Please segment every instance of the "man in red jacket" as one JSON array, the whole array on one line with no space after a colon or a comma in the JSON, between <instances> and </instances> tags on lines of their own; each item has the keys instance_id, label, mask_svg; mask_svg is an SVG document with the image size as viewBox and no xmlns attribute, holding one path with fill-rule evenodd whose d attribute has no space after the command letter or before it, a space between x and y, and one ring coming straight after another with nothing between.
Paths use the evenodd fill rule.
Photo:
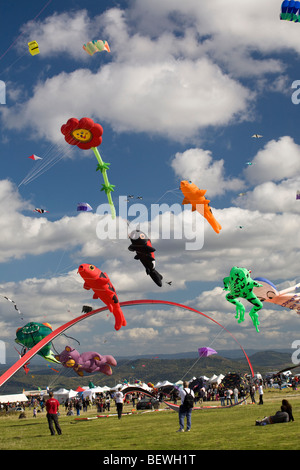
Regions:
<instances>
[{"instance_id":1,"label":"man in red jacket","mask_svg":"<svg viewBox=\"0 0 300 470\"><path fill-rule=\"evenodd\" d=\"M58 435L62 434L62 433L58 420L58 415L57 415L59 407L59 403L58 400L53 397L53 392L49 392L49 398L46 402L46 404L47 418L51 435L55 435L55 432L53 424L54 422L57 433Z\"/></svg>"}]
</instances>

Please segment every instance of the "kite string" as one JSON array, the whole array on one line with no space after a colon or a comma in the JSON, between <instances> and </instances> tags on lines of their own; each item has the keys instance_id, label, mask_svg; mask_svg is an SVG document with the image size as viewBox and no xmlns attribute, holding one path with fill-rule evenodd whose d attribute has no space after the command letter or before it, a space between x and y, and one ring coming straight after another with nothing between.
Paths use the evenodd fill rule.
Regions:
<instances>
[{"instance_id":1,"label":"kite string","mask_svg":"<svg viewBox=\"0 0 300 470\"><path fill-rule=\"evenodd\" d=\"M192 366L190 367L182 377L180 380L184 380L183 379L193 368L203 356L204 355L200 356L199 354L199 356ZM209 345L209 347L211 347L213 343L220 334L220 333L224 332L224 328L220 328L220 331L216 334L212 340ZM227 327L230 322L230 321L226 324L225 328L227 328Z\"/></svg>"},{"instance_id":2,"label":"kite string","mask_svg":"<svg viewBox=\"0 0 300 470\"><path fill-rule=\"evenodd\" d=\"M24 30L23 32L18 35L17 37L12 43L0 57L0 61L6 54L13 46L17 41L25 32ZM53 0L49 0L43 7L39 12L33 19L34 20L29 20L29 24L31 22L34 22L41 14L52 1Z\"/></svg>"}]
</instances>

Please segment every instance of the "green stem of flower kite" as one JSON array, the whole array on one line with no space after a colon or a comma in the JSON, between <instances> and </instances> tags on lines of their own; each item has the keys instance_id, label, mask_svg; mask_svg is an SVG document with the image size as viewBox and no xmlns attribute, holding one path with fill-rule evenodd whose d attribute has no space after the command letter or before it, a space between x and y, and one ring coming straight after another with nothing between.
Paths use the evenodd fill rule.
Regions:
<instances>
[{"instance_id":1,"label":"green stem of flower kite","mask_svg":"<svg viewBox=\"0 0 300 470\"><path fill-rule=\"evenodd\" d=\"M106 193L110 207L111 211L112 218L115 219L116 215L115 209L110 192L115 190L114 189L115 185L110 184L107 175L107 171L109 168L109 163L105 163L102 159L98 150L96 147L92 147L92 149L96 157L99 164L96 170L100 170L103 176L104 182L101 189L102 190Z\"/></svg>"}]
</instances>

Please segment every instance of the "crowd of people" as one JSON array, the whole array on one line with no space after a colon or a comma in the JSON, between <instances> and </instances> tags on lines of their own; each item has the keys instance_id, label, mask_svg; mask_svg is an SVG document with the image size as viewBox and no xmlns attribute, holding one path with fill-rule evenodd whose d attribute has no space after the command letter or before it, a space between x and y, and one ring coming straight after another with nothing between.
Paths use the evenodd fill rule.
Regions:
<instances>
[{"instance_id":1,"label":"crowd of people","mask_svg":"<svg viewBox=\"0 0 300 470\"><path fill-rule=\"evenodd\" d=\"M271 376L264 379L251 380L251 379L242 380L238 385L232 382L232 386L225 386L222 382L213 384L207 383L201 386L190 388L189 382L184 382L183 387L179 389L172 386L168 393L156 390L156 397L159 402L170 399L175 405L179 401L179 431L184 433L184 422L186 418L186 432L191 430L191 418L192 408L204 402L220 402L220 406L225 406L246 403L246 398L250 397L251 404L263 405L264 390L277 386L280 390L283 385L282 378ZM59 408L64 408L67 416L78 415L96 407L97 413L111 412L112 403L119 419L121 420L124 402L135 408L138 401L143 397L145 393L137 392L129 393L124 397L121 386L117 391L111 390L104 393L98 393L93 397L80 394L73 398L69 398L60 402L56 399L54 393L49 391L49 396L34 395L27 402L13 403L1 403L1 410L9 412L12 408L22 412L19 417L25 417L25 411L31 410L34 418L45 409L51 435L62 433L58 420L60 412ZM256 425L263 425L283 422L294 421L291 404L284 398L280 409L275 414L256 421ZM298 377L291 377L288 382L289 386L295 390L299 384ZM192 406L187 405L186 399L192 395Z\"/></svg>"}]
</instances>

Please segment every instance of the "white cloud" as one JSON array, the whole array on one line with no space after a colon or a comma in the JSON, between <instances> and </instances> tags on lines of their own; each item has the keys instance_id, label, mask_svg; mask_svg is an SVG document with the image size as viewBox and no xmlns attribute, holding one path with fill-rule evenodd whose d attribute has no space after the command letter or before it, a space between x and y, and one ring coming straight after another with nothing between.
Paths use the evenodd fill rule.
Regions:
<instances>
[{"instance_id":1,"label":"white cloud","mask_svg":"<svg viewBox=\"0 0 300 470\"><path fill-rule=\"evenodd\" d=\"M177 153L171 163L171 165L176 175L183 180L185 179L190 180L202 189L207 189L207 197L221 195L228 191L235 191L242 190L245 184L241 179L235 178L229 178L225 176L224 159L214 160L211 151L197 148L189 149L182 153Z\"/></svg>"},{"instance_id":2,"label":"white cloud","mask_svg":"<svg viewBox=\"0 0 300 470\"><path fill-rule=\"evenodd\" d=\"M88 69L77 69L70 73L62 72L36 84L31 97L22 103L2 110L5 126L9 128L26 128L30 126L35 135L59 142L63 138L60 133L60 127L70 117L88 115L108 124L117 132L145 132L166 137L178 141L183 141L188 138L196 138L201 130L209 126L222 126L232 121L243 119L247 116L249 104L254 96L249 90L227 74L205 54L188 54L185 47L173 33L163 33L157 40L145 35L132 33L124 15L117 8L109 11L104 15L105 32L112 36L111 62L101 66L96 73ZM79 20L78 14L69 18L64 14L47 20L39 26L49 38L48 26L53 27L58 21L58 29L53 40L46 43L55 52L59 43L72 43L72 35ZM190 45L197 49L197 40L190 35L189 40ZM84 13L83 18L83 25L89 21ZM85 28L81 24L80 31ZM67 40L68 30L70 35Z\"/></svg>"},{"instance_id":3,"label":"white cloud","mask_svg":"<svg viewBox=\"0 0 300 470\"><path fill-rule=\"evenodd\" d=\"M244 172L245 176L250 183L257 185L264 182L275 181L280 181L286 178L292 178L299 174L300 166L300 146L294 142L293 138L289 136L284 136L276 140L272 140L267 143L262 150L258 151L252 161L253 165L249 166Z\"/></svg>"}]
</instances>

